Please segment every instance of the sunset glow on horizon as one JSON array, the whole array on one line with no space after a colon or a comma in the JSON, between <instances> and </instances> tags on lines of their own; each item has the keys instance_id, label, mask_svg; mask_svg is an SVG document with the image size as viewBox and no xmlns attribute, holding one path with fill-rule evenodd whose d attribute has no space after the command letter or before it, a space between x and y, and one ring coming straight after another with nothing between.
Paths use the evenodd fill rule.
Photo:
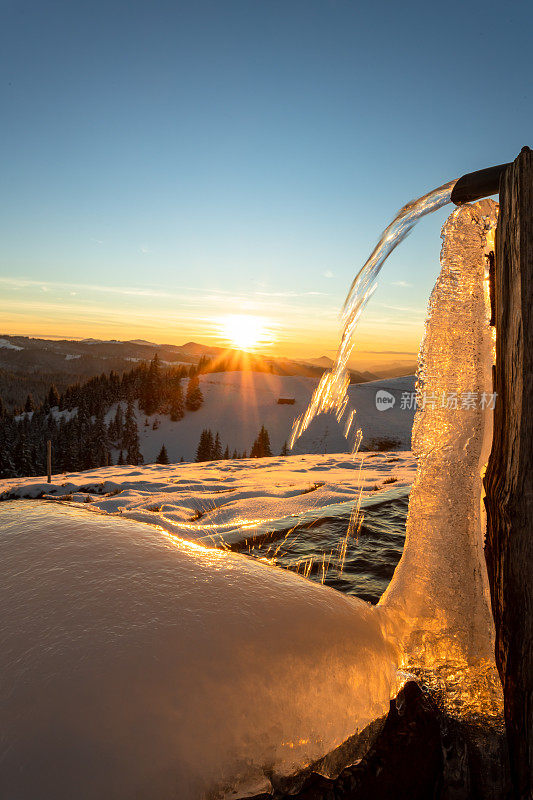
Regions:
<instances>
[{"instance_id":1,"label":"sunset glow on horizon","mask_svg":"<svg viewBox=\"0 0 533 800\"><path fill-rule=\"evenodd\" d=\"M259 349L272 344L274 340L272 323L263 318L257 316L245 314L233 314L225 317L220 320L222 337L233 347L243 350L252 351Z\"/></svg>"}]
</instances>

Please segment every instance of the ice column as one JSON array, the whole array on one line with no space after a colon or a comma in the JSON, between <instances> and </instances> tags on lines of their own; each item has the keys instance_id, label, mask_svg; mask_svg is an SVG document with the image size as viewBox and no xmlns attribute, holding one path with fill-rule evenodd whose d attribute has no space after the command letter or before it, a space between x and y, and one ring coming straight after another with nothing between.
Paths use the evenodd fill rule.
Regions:
<instances>
[{"instance_id":1,"label":"ice column","mask_svg":"<svg viewBox=\"0 0 533 800\"><path fill-rule=\"evenodd\" d=\"M413 450L418 459L418 469L410 500L404 553L380 605L399 613L405 621L404 647L408 663L435 670L446 667L485 665L485 671L493 672L493 629L483 549L485 525L482 497L481 473L488 459L492 434L492 399L493 330L489 324L490 310L486 257L497 218L497 204L489 199L454 209L442 229L441 271L430 299L425 334L420 352L417 389L419 408L416 414L412 438Z\"/></svg>"}]
</instances>

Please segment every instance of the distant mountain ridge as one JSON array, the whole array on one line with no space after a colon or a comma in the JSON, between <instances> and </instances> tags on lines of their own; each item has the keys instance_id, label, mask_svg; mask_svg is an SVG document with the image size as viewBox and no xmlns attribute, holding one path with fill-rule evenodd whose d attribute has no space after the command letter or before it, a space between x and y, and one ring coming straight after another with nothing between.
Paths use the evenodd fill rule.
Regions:
<instances>
[{"instance_id":1,"label":"distant mountain ridge","mask_svg":"<svg viewBox=\"0 0 533 800\"><path fill-rule=\"evenodd\" d=\"M27 394L31 392L37 401L42 401L51 383L55 383L59 391L63 391L70 383L83 382L91 377L114 370L120 374L130 369L135 362L149 362L157 352L164 366L197 365L200 359L206 358L212 361L211 371L253 370L284 376L299 376L317 379L334 364L332 359L324 355L314 359L301 360L269 356L202 344L192 340L182 345L159 344L140 339L123 341L89 338L82 340L52 339L4 334L0 334L0 397L12 408L23 403ZM350 370L351 382L356 383L414 373L414 364L409 368L393 365L387 370L365 371Z\"/></svg>"}]
</instances>

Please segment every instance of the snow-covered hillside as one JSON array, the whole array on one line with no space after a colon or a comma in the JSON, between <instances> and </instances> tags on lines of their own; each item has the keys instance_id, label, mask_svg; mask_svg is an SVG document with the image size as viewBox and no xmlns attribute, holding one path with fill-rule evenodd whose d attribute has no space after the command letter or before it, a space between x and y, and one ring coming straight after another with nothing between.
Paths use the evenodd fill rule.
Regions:
<instances>
[{"instance_id":1,"label":"snow-covered hillside","mask_svg":"<svg viewBox=\"0 0 533 800\"><path fill-rule=\"evenodd\" d=\"M205 402L197 412L188 412L183 420L171 422L168 416L156 415L149 418L147 427L143 413L137 415L141 450L146 463L154 462L162 445L166 446L170 461L193 460L202 430L207 428L220 433L224 449L227 444L230 451L249 452L262 424L269 431L273 454L278 454L290 435L294 419L306 409L317 382L312 378L280 376L252 371L204 374L199 378ZM357 411L353 428L361 427L363 434L363 446L376 446L374 439L391 439L397 442L396 446L409 450L414 409L403 409L401 401L403 392L409 395L414 391L414 375L398 378L351 385L349 391L351 404ZM293 453L347 453L351 449L343 435L343 426L338 424L332 415L322 416L316 420L296 444ZM376 392L383 389L395 397L394 407L381 411L376 408ZM294 405L278 404L278 398L294 399ZM156 416L161 426L155 431L152 426ZM115 407L108 412L107 421L111 419L115 411Z\"/></svg>"}]
</instances>

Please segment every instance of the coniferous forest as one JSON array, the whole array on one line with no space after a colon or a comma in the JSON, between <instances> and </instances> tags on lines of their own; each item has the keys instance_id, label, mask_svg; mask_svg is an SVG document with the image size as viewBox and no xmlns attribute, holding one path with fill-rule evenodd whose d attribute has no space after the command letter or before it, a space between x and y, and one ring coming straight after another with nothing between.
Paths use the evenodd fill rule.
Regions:
<instances>
[{"instance_id":1,"label":"coniferous forest","mask_svg":"<svg viewBox=\"0 0 533 800\"><path fill-rule=\"evenodd\" d=\"M147 416L159 413L168 415L172 421L179 421L188 413L194 412L202 406L203 398L198 375L209 370L209 363L202 361L196 366L183 366L163 368L157 353L149 363L143 363L120 375L113 371L91 378L85 383L71 384L62 394L52 384L44 402L36 405L31 395L27 396L23 409L11 413L0 397L0 478L45 475L47 442L52 441L53 473L82 471L117 464L139 465L143 463L134 404ZM201 434L195 461L246 458L247 454L223 445L220 435L206 428ZM268 431L262 427L250 450L250 457L272 456ZM168 464L168 455L163 444L156 463ZM117 409L109 420L105 417L115 404ZM287 454L285 445L283 455Z\"/></svg>"},{"instance_id":2,"label":"coniferous forest","mask_svg":"<svg viewBox=\"0 0 533 800\"><path fill-rule=\"evenodd\" d=\"M142 463L134 403L147 415L155 413L168 413L173 421L181 419L186 412L184 393L188 383L193 383L196 408L202 404L203 398L197 382L197 367L174 367L163 369L157 354L149 364L143 363L120 376L115 371L92 378L83 384L72 384L61 395L54 386L50 387L46 400L37 407L29 394L21 413L10 413L0 398L0 477L43 475L46 471L46 441L51 440L54 457L54 472L86 470L109 465L112 463L111 449L119 449L118 463L137 465ZM106 423L105 416L111 407L118 402L117 409L112 420Z\"/></svg>"}]
</instances>

